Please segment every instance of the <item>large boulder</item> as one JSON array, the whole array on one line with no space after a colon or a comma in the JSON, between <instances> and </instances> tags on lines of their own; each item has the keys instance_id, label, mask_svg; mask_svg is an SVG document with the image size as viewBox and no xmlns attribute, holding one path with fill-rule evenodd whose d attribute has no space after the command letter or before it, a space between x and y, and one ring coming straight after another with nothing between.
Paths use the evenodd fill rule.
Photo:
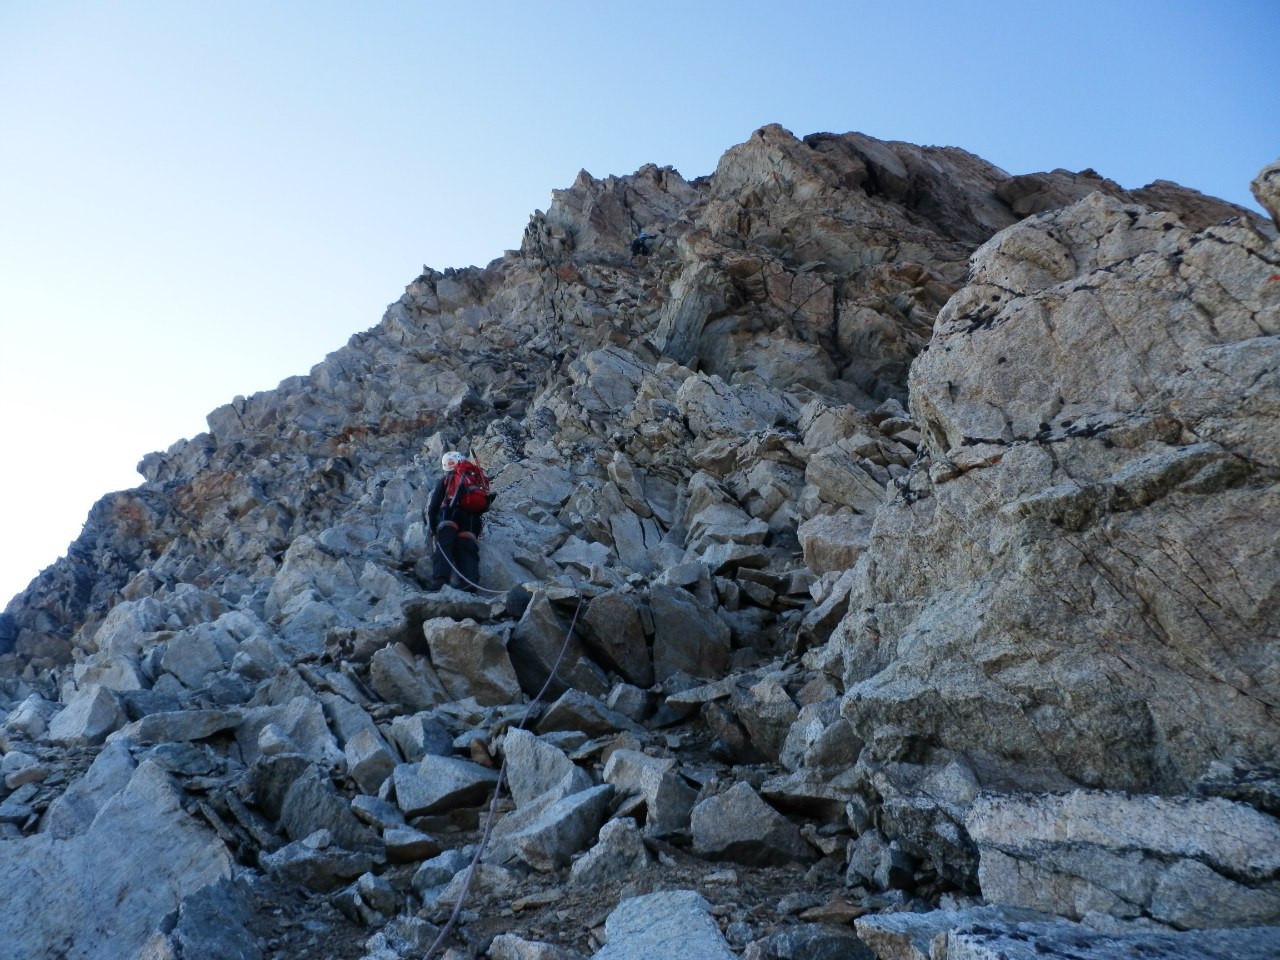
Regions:
<instances>
[{"instance_id":1,"label":"large boulder","mask_svg":"<svg viewBox=\"0 0 1280 960\"><path fill-rule=\"evenodd\" d=\"M817 857L816 851L806 843L797 827L762 800L747 782L738 782L727 791L702 801L693 808L691 819L694 849L699 855L715 860L730 860L752 865L781 864L812 861Z\"/></svg>"},{"instance_id":2,"label":"large boulder","mask_svg":"<svg viewBox=\"0 0 1280 960\"><path fill-rule=\"evenodd\" d=\"M480 704L498 704L515 702L521 698L520 686L506 649L506 634L502 629L478 624L469 618L458 622L448 617L424 621L423 630L430 651L432 665L452 699L475 697Z\"/></svg>"},{"instance_id":3,"label":"large boulder","mask_svg":"<svg viewBox=\"0 0 1280 960\"><path fill-rule=\"evenodd\" d=\"M1093 911L1124 917L1145 916L1179 928L1245 926L1280 922L1280 821L1243 804L1217 798L1203 800L1076 791L1065 795L1015 797L985 794L974 803L964 824L980 853L979 877L984 897L990 901L1042 910L1078 919Z\"/></svg>"},{"instance_id":4,"label":"large boulder","mask_svg":"<svg viewBox=\"0 0 1280 960\"><path fill-rule=\"evenodd\" d=\"M12 908L0 912L0 941L13 957L47 956L50 945L56 943L63 955L117 960L133 960L146 941L185 900L210 885L231 877L233 862L228 850L212 831L189 816L182 808L181 795L157 764L144 761L121 790L103 804L89 829L62 840L47 832L27 838L0 841L0 887ZM111 924L86 923L84 917L111 917Z\"/></svg>"},{"instance_id":5,"label":"large boulder","mask_svg":"<svg viewBox=\"0 0 1280 960\"><path fill-rule=\"evenodd\" d=\"M650 592L650 604L654 625L653 657L655 679L662 681L681 671L695 677L718 677L727 666L730 647L730 630L724 623L687 591L676 587L654 585Z\"/></svg>"},{"instance_id":6,"label":"large boulder","mask_svg":"<svg viewBox=\"0 0 1280 960\"><path fill-rule=\"evenodd\" d=\"M1000 770L1001 783L1030 789L1109 788L1164 792L1186 790L1214 758L1235 754L1259 763L1280 760L1280 723L1272 706L1280 696L1280 647L1271 628L1280 614L1280 542L1268 532L1280 516L1280 304L1272 294L1269 239L1242 223L1192 232L1172 216L1095 194L1065 209L1031 218L995 236L974 255L970 283L939 313L933 343L911 368L911 412L922 430L931 466L914 472L908 493L880 508L844 620L833 636L847 663L845 714L878 760L943 749L966 754L980 767Z\"/></svg>"}]
</instances>

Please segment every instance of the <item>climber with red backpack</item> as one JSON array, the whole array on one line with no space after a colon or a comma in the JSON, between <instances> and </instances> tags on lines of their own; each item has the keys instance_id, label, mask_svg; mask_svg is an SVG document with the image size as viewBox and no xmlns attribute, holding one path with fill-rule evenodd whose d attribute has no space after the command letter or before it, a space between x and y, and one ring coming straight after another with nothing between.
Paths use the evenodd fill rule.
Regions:
<instances>
[{"instance_id":1,"label":"climber with red backpack","mask_svg":"<svg viewBox=\"0 0 1280 960\"><path fill-rule=\"evenodd\" d=\"M441 461L444 473L436 485L429 502L426 519L433 538L432 575L428 588L434 592L449 584L455 574L461 589L470 593L479 589L479 537L482 531L482 516L488 510L494 495L490 492L488 478L480 467L455 450L443 454Z\"/></svg>"}]
</instances>

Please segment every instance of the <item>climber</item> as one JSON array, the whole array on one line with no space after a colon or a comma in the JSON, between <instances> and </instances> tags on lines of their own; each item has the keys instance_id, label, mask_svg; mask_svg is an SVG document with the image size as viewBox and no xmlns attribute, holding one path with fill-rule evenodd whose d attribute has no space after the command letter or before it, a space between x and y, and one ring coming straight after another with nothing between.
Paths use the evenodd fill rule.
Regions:
<instances>
[{"instance_id":1,"label":"climber","mask_svg":"<svg viewBox=\"0 0 1280 960\"><path fill-rule=\"evenodd\" d=\"M432 573L428 588L435 592L449 584L454 573L460 581L459 588L467 592L476 592L479 588L479 537L482 531L482 516L492 501L487 478L479 466L469 461L458 451L444 453L441 459L443 473L432 493L426 515L427 524L433 538Z\"/></svg>"},{"instance_id":2,"label":"climber","mask_svg":"<svg viewBox=\"0 0 1280 960\"><path fill-rule=\"evenodd\" d=\"M650 253L649 243L655 238L642 230L639 234L631 243L630 251L632 256L648 256Z\"/></svg>"}]
</instances>

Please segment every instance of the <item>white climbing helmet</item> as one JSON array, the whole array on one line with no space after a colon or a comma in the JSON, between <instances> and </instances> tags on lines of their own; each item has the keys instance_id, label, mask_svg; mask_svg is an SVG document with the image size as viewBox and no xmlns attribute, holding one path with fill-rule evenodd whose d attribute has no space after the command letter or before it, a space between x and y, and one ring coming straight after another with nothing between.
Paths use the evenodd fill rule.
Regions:
<instances>
[{"instance_id":1,"label":"white climbing helmet","mask_svg":"<svg viewBox=\"0 0 1280 960\"><path fill-rule=\"evenodd\" d=\"M442 468L447 471L452 470L459 464L463 462L465 458L460 452L454 451L450 451L443 454L441 460Z\"/></svg>"}]
</instances>

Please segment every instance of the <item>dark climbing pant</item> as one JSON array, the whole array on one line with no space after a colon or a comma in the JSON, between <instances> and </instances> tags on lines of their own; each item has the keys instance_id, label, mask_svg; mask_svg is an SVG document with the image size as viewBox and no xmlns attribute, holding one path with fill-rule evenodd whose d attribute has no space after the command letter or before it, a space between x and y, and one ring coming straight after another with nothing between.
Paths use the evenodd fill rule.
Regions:
<instances>
[{"instance_id":1,"label":"dark climbing pant","mask_svg":"<svg viewBox=\"0 0 1280 960\"><path fill-rule=\"evenodd\" d=\"M432 569L432 578L435 583L442 586L456 578L458 586L464 589L473 589L479 586L479 546L476 532L464 528L472 525L463 519L461 527L453 521L442 522L436 529Z\"/></svg>"}]
</instances>

